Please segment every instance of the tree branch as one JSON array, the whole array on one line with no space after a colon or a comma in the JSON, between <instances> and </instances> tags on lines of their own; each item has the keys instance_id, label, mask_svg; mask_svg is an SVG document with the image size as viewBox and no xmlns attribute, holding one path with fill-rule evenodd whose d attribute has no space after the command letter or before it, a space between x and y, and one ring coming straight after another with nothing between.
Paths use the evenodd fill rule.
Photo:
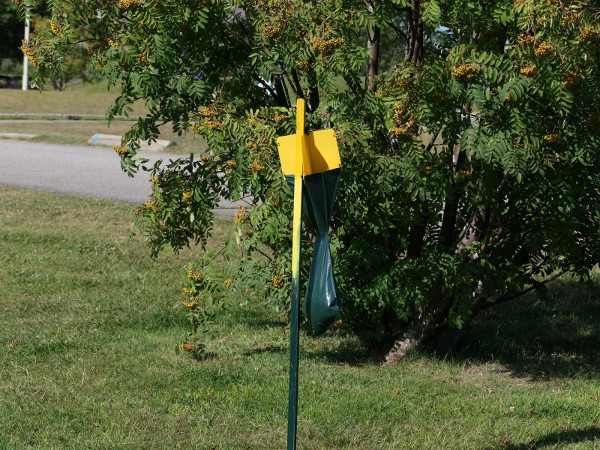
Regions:
<instances>
[{"instance_id":1,"label":"tree branch","mask_svg":"<svg viewBox=\"0 0 600 450\"><path fill-rule=\"evenodd\" d=\"M380 27L374 26L372 30L367 29L367 33L368 37L367 42L367 48L369 55L367 61L367 66L365 80L365 88L371 92L376 90L376 82L375 78L378 72L380 40Z\"/></svg>"},{"instance_id":2,"label":"tree branch","mask_svg":"<svg viewBox=\"0 0 600 450\"><path fill-rule=\"evenodd\" d=\"M445 202L442 223L440 233L439 244L449 252L454 239L455 229L459 203L461 195L454 183L452 187L453 192L445 198ZM466 157L465 152L460 150L460 146L455 144L452 159L452 171L455 173L464 162Z\"/></svg>"},{"instance_id":3,"label":"tree branch","mask_svg":"<svg viewBox=\"0 0 600 450\"><path fill-rule=\"evenodd\" d=\"M296 69L292 68L291 71L293 81L295 85L295 87L294 91L297 98L301 98L304 99L305 97L300 83Z\"/></svg>"},{"instance_id":4,"label":"tree branch","mask_svg":"<svg viewBox=\"0 0 600 450\"><path fill-rule=\"evenodd\" d=\"M500 297L492 302L487 302L478 304L474 306L474 311L477 313L484 310L497 305L504 303L522 296L536 289L539 285L543 285L548 283L552 281L565 273L564 271L561 271L543 281L535 283L528 288L521 291L515 294Z\"/></svg>"},{"instance_id":5,"label":"tree branch","mask_svg":"<svg viewBox=\"0 0 600 450\"><path fill-rule=\"evenodd\" d=\"M397 36L404 40L406 42L408 41L408 37L406 33L401 30L398 26L394 24L392 20L390 20L389 22L388 20L388 25L393 29Z\"/></svg>"},{"instance_id":6,"label":"tree branch","mask_svg":"<svg viewBox=\"0 0 600 450\"><path fill-rule=\"evenodd\" d=\"M320 103L320 99L318 83L316 76L313 70L310 70L308 75L309 87L308 85L309 93L309 112L313 112L316 111Z\"/></svg>"},{"instance_id":7,"label":"tree branch","mask_svg":"<svg viewBox=\"0 0 600 450\"><path fill-rule=\"evenodd\" d=\"M413 62L417 65L421 65L423 61L423 51L424 35L423 37L424 26L421 14L420 6L421 0L411 0L411 7L408 13L408 36L405 57L405 61L409 61Z\"/></svg>"},{"instance_id":8,"label":"tree branch","mask_svg":"<svg viewBox=\"0 0 600 450\"><path fill-rule=\"evenodd\" d=\"M420 256L422 251L423 244L429 216L427 207L425 205L422 210L419 214L419 218L417 224L410 230L409 237L409 246L407 250L407 256L410 258L416 258Z\"/></svg>"}]
</instances>

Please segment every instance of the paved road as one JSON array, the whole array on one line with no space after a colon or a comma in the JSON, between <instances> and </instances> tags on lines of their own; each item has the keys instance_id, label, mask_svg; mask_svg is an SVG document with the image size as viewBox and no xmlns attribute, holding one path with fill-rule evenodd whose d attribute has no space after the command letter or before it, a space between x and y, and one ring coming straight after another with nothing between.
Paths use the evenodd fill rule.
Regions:
<instances>
[{"instance_id":1,"label":"paved road","mask_svg":"<svg viewBox=\"0 0 600 450\"><path fill-rule=\"evenodd\" d=\"M0 139L0 185L94 198L99 198L133 204L141 204L148 199L151 189L147 173L138 173L135 178L131 178L121 171L119 159L112 148L50 144ZM178 156L169 153L139 152L140 156L150 159L151 163L160 159L167 161ZM219 206L224 209L214 210L218 215L233 215L235 205L223 200Z\"/></svg>"}]
</instances>

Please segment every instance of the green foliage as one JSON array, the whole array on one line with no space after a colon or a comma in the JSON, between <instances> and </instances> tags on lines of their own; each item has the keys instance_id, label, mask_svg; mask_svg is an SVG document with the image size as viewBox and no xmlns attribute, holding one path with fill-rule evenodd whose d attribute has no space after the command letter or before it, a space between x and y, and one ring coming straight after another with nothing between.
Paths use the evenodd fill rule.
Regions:
<instances>
[{"instance_id":1,"label":"green foliage","mask_svg":"<svg viewBox=\"0 0 600 450\"><path fill-rule=\"evenodd\" d=\"M133 100L143 99L149 112L133 126L120 150L123 167L131 173L144 165L136 158L137 140L157 138L159 124L170 123L178 133L197 133L206 139L209 149L201 156L148 169L158 181L152 199L137 215L155 253L167 243L179 249L190 239L205 243L210 231L210 209L221 196L235 201L245 196L254 206L234 238L246 255L239 270L251 278L288 282L291 197L279 170L275 138L293 132L295 97L306 97L309 105L308 128L333 127L339 140L343 169L332 227L332 249L346 320L372 337L398 332L394 323L409 323L425 318L429 327L463 326L480 310L519 295L530 286L539 287L555 272L570 271L584 278L599 258L600 204L599 196L600 90L598 1L574 1L569 4L528 0L451 0L362 2L353 0L299 1L227 1L123 0L111 2L54 0L52 15L66 33L60 37L40 36L34 40L42 77L59 65L65 48L73 44L67 30L81 29L88 33L92 57L112 83L121 82L123 92L108 115L126 114ZM370 54L365 44L365 29L384 29L382 47L405 53L377 76L375 85L364 85L364 66Z\"/></svg>"}]
</instances>

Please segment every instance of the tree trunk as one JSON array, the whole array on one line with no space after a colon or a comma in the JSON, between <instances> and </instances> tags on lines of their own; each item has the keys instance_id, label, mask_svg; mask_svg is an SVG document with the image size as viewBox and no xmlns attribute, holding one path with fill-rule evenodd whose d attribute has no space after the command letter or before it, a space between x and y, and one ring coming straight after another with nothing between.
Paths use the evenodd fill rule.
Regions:
<instances>
[{"instance_id":1,"label":"tree trunk","mask_svg":"<svg viewBox=\"0 0 600 450\"><path fill-rule=\"evenodd\" d=\"M423 60L424 27L421 15L421 0L411 0L411 5L408 11L408 19L407 42L405 54L405 61L412 62L418 65L422 64Z\"/></svg>"},{"instance_id":2,"label":"tree trunk","mask_svg":"<svg viewBox=\"0 0 600 450\"><path fill-rule=\"evenodd\" d=\"M454 350L461 342L463 331L466 325L471 322L475 315L475 313L461 320L461 328L450 328L448 324L448 315L454 299L448 298L440 302L438 310L429 306L427 307L427 312L418 314L407 324L403 328L397 336L391 348L388 352L385 358L386 363L401 360L404 356L417 347L423 345L427 345L444 354Z\"/></svg>"},{"instance_id":3,"label":"tree trunk","mask_svg":"<svg viewBox=\"0 0 600 450\"><path fill-rule=\"evenodd\" d=\"M57 91L63 91L65 87L66 83L65 79L62 77L58 77L54 79L53 80L53 86L56 92Z\"/></svg>"},{"instance_id":4,"label":"tree trunk","mask_svg":"<svg viewBox=\"0 0 600 450\"><path fill-rule=\"evenodd\" d=\"M378 72L380 39L380 28L374 25L373 29L367 29L368 38L367 47L369 54L367 62L367 68L365 80L365 86L368 91L375 91L376 87L375 78Z\"/></svg>"}]
</instances>

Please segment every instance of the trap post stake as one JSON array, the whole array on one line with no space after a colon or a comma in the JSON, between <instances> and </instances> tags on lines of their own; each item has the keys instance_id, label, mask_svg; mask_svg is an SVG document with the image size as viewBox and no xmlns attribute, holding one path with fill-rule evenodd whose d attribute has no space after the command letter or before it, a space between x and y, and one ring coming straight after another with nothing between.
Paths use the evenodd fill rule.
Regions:
<instances>
[{"instance_id":1,"label":"trap post stake","mask_svg":"<svg viewBox=\"0 0 600 450\"><path fill-rule=\"evenodd\" d=\"M299 353L299 320L300 298L300 257L301 235L302 188L303 156L306 152L306 138L304 133L305 103L304 99L297 99L296 132L296 145L294 162L294 190L293 223L292 268L291 311L289 386L288 421L287 450L296 450L297 413L298 405L298 375Z\"/></svg>"}]
</instances>

